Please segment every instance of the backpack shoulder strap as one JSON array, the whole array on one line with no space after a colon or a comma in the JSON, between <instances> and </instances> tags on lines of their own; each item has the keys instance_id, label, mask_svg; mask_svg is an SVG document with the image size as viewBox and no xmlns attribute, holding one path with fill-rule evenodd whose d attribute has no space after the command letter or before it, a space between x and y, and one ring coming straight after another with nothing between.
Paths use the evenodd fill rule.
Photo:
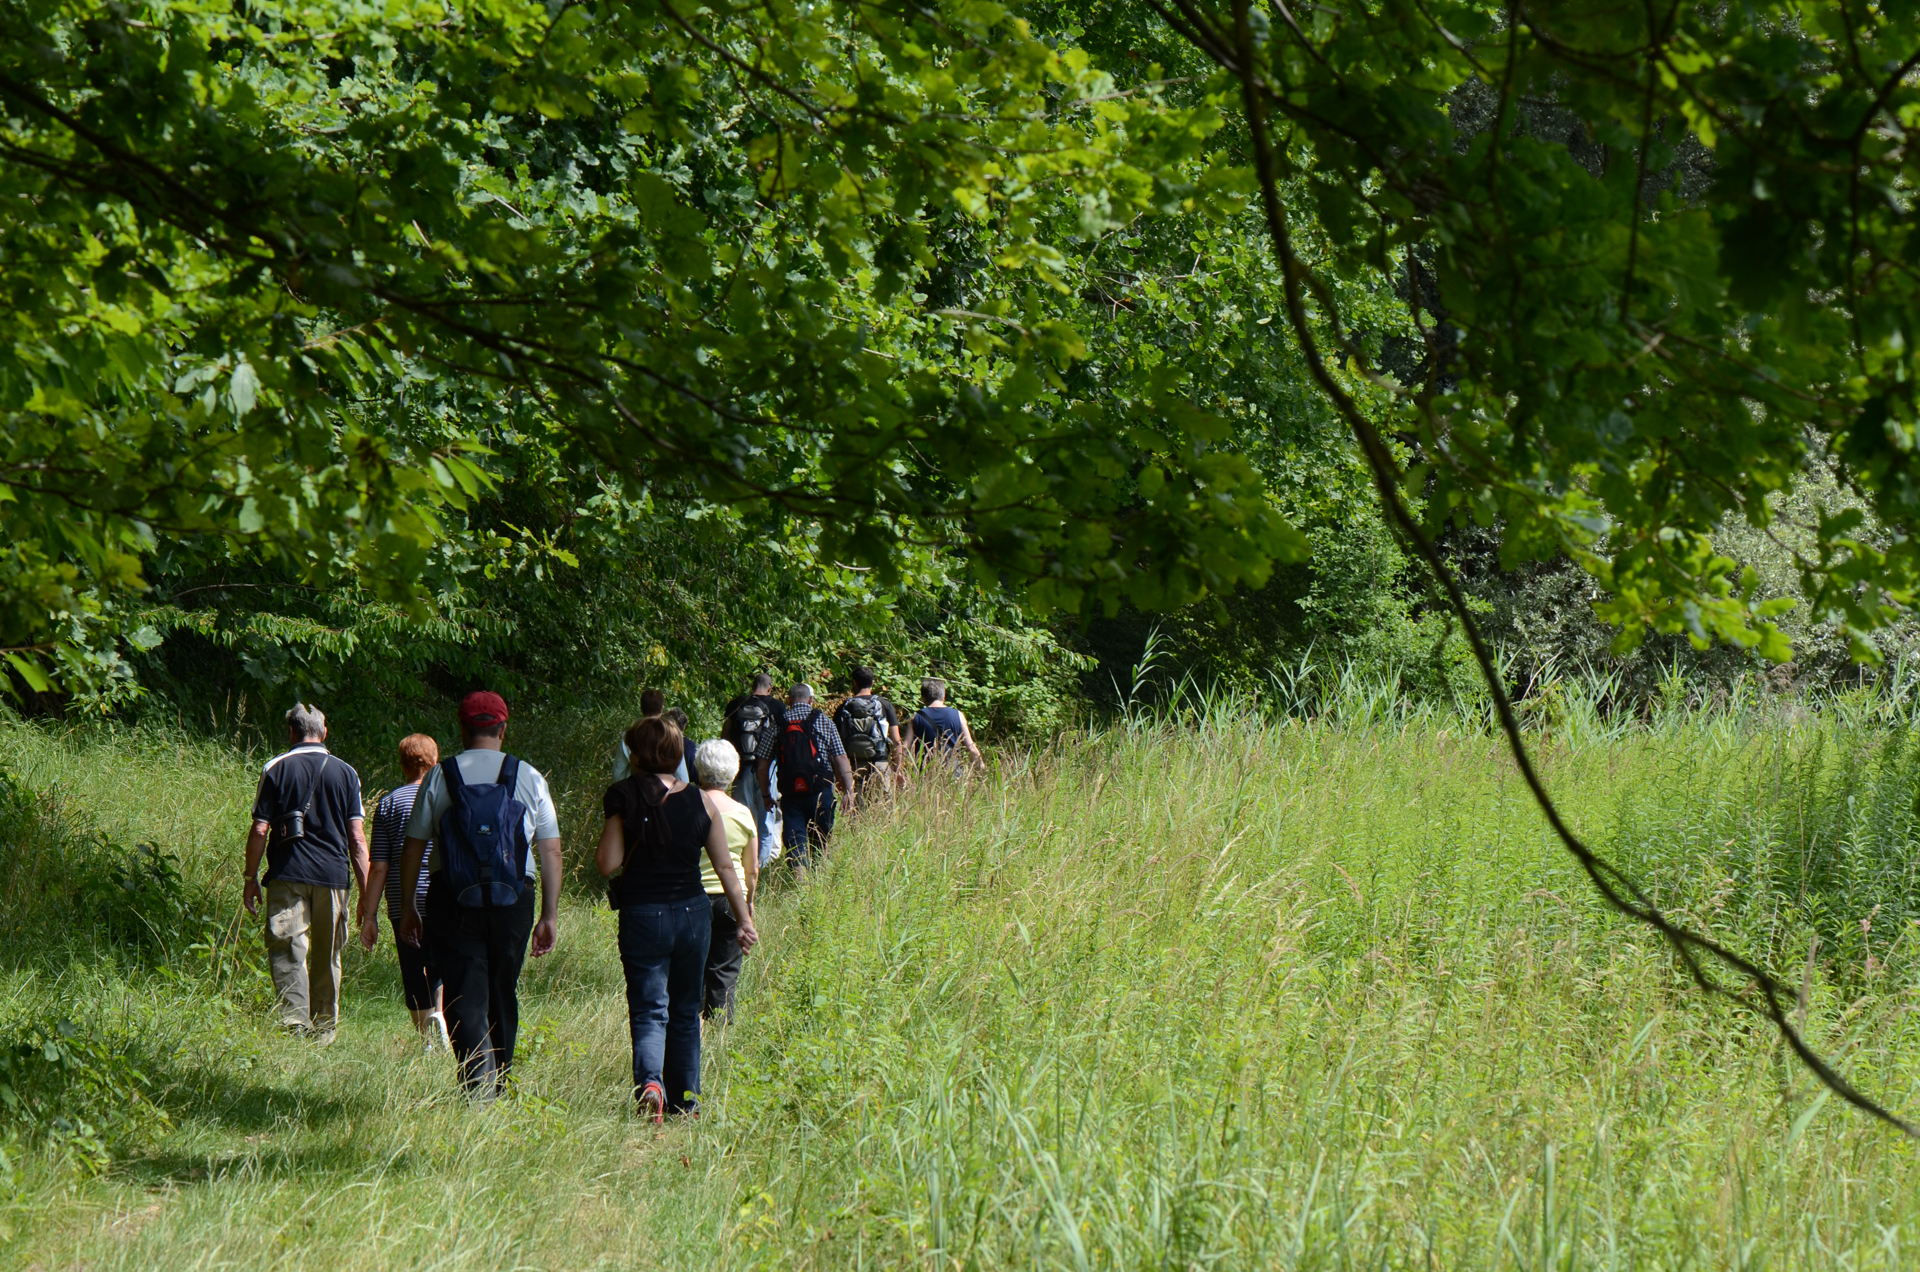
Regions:
<instances>
[{"instance_id":1,"label":"backpack shoulder strap","mask_svg":"<svg viewBox=\"0 0 1920 1272\"><path fill-rule=\"evenodd\" d=\"M514 755L508 754L503 757L502 765L497 779L497 783L508 788L510 798L517 784L517 779L520 766L520 761Z\"/></svg>"},{"instance_id":2,"label":"backpack shoulder strap","mask_svg":"<svg viewBox=\"0 0 1920 1272\"><path fill-rule=\"evenodd\" d=\"M443 773L443 777L450 797L456 794L465 785L455 756L450 756L441 763L440 767Z\"/></svg>"}]
</instances>

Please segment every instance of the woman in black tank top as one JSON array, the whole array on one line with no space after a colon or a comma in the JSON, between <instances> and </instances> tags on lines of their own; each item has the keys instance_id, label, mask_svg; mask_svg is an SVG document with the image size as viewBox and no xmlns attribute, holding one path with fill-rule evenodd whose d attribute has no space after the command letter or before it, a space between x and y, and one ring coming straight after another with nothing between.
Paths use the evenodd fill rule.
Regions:
<instances>
[{"instance_id":1,"label":"woman in black tank top","mask_svg":"<svg viewBox=\"0 0 1920 1272\"><path fill-rule=\"evenodd\" d=\"M634 773L608 789L602 803L606 821L595 861L601 873L610 878L609 901L620 917L618 943L626 978L633 1053L634 1090L642 1115L659 1122L666 1111L696 1112L700 1079L700 1021L712 910L701 880L700 856L707 852L735 914L748 915L744 892L727 850L725 831L699 788L672 776L683 754L682 735L670 722L651 716L630 728L625 738ZM743 950L758 941L749 917L741 922L739 937Z\"/></svg>"}]
</instances>

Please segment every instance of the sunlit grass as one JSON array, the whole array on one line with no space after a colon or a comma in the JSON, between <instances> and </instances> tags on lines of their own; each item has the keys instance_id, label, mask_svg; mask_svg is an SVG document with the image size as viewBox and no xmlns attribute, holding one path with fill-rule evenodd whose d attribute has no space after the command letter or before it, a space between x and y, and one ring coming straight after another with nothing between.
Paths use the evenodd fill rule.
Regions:
<instances>
[{"instance_id":1,"label":"sunlit grass","mask_svg":"<svg viewBox=\"0 0 1920 1272\"><path fill-rule=\"evenodd\" d=\"M672 1267L1899 1268L1920 1261L1920 1180L1905 1142L1821 1096L1749 1012L1699 995L1659 944L1602 909L1543 827L1492 739L1436 719L1260 724L1222 712L1175 730L1148 722L1004 762L997 779L963 788L933 781L859 821L820 880L769 901L736 1024L710 1052L706 1119L657 1133L626 1114L624 1010L611 915L576 871L558 955L529 966L519 1100L477 1113L458 1100L445 1059L415 1056L389 950L352 958L341 1041L321 1052L270 1031L259 980L232 976L216 991L191 957L149 966L70 940L56 953L10 948L0 975L0 1028L63 1011L136 1043L175 1128L92 1179L38 1153L21 1156L0 1260L51 1267ZM1725 712L1601 737L1546 734L1545 770L1575 821L1683 914L1806 982L1808 1034L1866 1088L1911 1111L1920 1070L1914 1004L1913 758L1903 736L1823 719L1729 721ZM182 735L0 728L0 765L119 838L160 838L230 907L253 761ZM609 723L528 720L517 748L552 774L576 862L594 818ZM11 934L31 909L10 900Z\"/></svg>"}]
</instances>

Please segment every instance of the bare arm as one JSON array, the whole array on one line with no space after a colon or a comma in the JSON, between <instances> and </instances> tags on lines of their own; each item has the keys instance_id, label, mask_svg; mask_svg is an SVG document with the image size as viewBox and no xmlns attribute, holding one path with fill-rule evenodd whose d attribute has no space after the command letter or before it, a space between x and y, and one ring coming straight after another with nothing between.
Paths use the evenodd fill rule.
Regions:
<instances>
[{"instance_id":1,"label":"bare arm","mask_svg":"<svg viewBox=\"0 0 1920 1272\"><path fill-rule=\"evenodd\" d=\"M362 894L358 917L361 927L361 942L364 948L371 950L377 937L378 925L378 900L384 892L385 883L391 867L389 862L383 861L370 864Z\"/></svg>"},{"instance_id":2,"label":"bare arm","mask_svg":"<svg viewBox=\"0 0 1920 1272\"><path fill-rule=\"evenodd\" d=\"M967 720L963 712L956 712L960 720L962 741L976 763L984 763L982 754L972 737Z\"/></svg>"},{"instance_id":3,"label":"bare arm","mask_svg":"<svg viewBox=\"0 0 1920 1272\"><path fill-rule=\"evenodd\" d=\"M415 946L420 946L423 927L417 909L417 897L419 877L427 843L424 839L405 837L401 865L401 883L403 903L400 937Z\"/></svg>"},{"instance_id":4,"label":"bare arm","mask_svg":"<svg viewBox=\"0 0 1920 1272\"><path fill-rule=\"evenodd\" d=\"M743 856L744 889L747 900L748 913L751 914L757 893L759 842L757 833L750 837Z\"/></svg>"},{"instance_id":5,"label":"bare arm","mask_svg":"<svg viewBox=\"0 0 1920 1272\"><path fill-rule=\"evenodd\" d=\"M845 754L833 756L833 765L835 772L835 781L845 796L851 808L854 786L850 761Z\"/></svg>"},{"instance_id":6,"label":"bare arm","mask_svg":"<svg viewBox=\"0 0 1920 1272\"><path fill-rule=\"evenodd\" d=\"M625 855L624 840L624 820L618 814L606 818L601 838L596 850L595 864L602 877L611 877L623 867Z\"/></svg>"},{"instance_id":7,"label":"bare arm","mask_svg":"<svg viewBox=\"0 0 1920 1272\"><path fill-rule=\"evenodd\" d=\"M761 758L758 762L756 770L759 788L764 806L771 807L773 801L770 780L771 756Z\"/></svg>"},{"instance_id":8,"label":"bare arm","mask_svg":"<svg viewBox=\"0 0 1920 1272\"><path fill-rule=\"evenodd\" d=\"M382 861L369 864L359 911L359 917L363 922L377 917L379 898L383 895L387 878L392 868L390 862Z\"/></svg>"},{"instance_id":9,"label":"bare arm","mask_svg":"<svg viewBox=\"0 0 1920 1272\"><path fill-rule=\"evenodd\" d=\"M562 865L562 840L557 836L537 840L535 846L537 851L541 896L540 916L533 930L531 952L536 959L550 952L557 943L557 911L560 889Z\"/></svg>"},{"instance_id":10,"label":"bare arm","mask_svg":"<svg viewBox=\"0 0 1920 1272\"><path fill-rule=\"evenodd\" d=\"M356 818L349 822L350 838L349 858L355 881L361 890L363 907L368 890L369 866L369 850L362 818Z\"/></svg>"},{"instance_id":11,"label":"bare arm","mask_svg":"<svg viewBox=\"0 0 1920 1272\"><path fill-rule=\"evenodd\" d=\"M245 882L243 890L243 903L249 914L257 913L261 890L257 875L267 842L270 828L267 822L254 822L245 845Z\"/></svg>"}]
</instances>

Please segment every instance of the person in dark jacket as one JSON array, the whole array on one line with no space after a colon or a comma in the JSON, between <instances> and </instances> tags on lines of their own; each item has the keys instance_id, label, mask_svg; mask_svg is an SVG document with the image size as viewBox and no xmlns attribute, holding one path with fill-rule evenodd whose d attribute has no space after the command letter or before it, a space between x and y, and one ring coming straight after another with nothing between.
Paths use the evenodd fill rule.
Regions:
<instances>
[{"instance_id":1,"label":"person in dark jacket","mask_svg":"<svg viewBox=\"0 0 1920 1272\"><path fill-rule=\"evenodd\" d=\"M697 1113L700 1082L701 1019L714 910L703 885L700 860L703 850L720 880L728 906L737 918L740 950L750 950L758 940L742 884L729 854L724 819L710 795L674 776L684 757L683 736L671 723L656 716L637 721L623 738L635 772L610 787L602 800L606 820L595 858L600 873L611 880L609 901L619 914L618 944L626 980L632 1045L633 1091L642 1116L659 1123L666 1112Z\"/></svg>"}]
</instances>

